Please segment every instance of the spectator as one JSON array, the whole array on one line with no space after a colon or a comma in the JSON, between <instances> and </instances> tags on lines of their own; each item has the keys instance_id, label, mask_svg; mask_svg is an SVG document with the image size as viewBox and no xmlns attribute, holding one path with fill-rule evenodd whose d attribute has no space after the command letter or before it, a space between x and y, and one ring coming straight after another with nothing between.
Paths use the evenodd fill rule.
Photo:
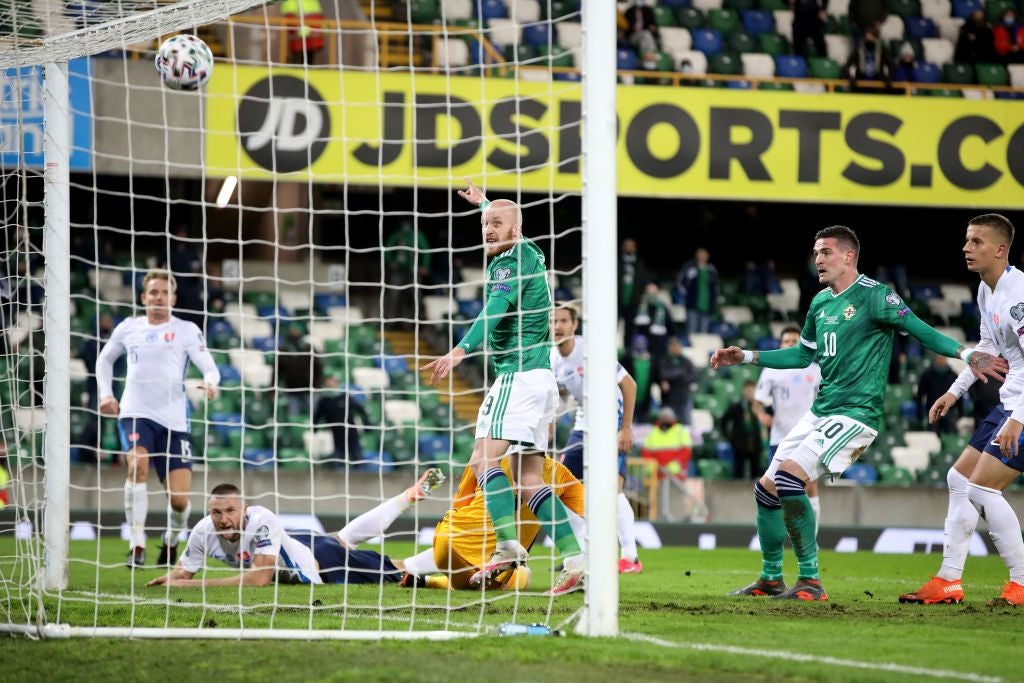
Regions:
<instances>
[{"instance_id":1,"label":"spectator","mask_svg":"<svg viewBox=\"0 0 1024 683\"><path fill-rule=\"evenodd\" d=\"M177 302L175 306L175 315L192 322L202 329L204 323L203 316L202 280L203 264L199 251L194 242L190 241L188 227L180 224L174 230L166 266L175 274Z\"/></svg>"},{"instance_id":2,"label":"spectator","mask_svg":"<svg viewBox=\"0 0 1024 683\"><path fill-rule=\"evenodd\" d=\"M324 48L324 37L320 26L324 17L320 0L284 0L280 6L281 16L295 21L299 24L288 28L289 63L312 64L317 53Z\"/></svg>"},{"instance_id":3,"label":"spectator","mask_svg":"<svg viewBox=\"0 0 1024 683\"><path fill-rule=\"evenodd\" d=\"M960 29L955 52L955 61L972 64L981 63L990 63L998 61L998 56L995 50L994 41L994 33L987 23L984 10L978 9L973 11Z\"/></svg>"},{"instance_id":4,"label":"spectator","mask_svg":"<svg viewBox=\"0 0 1024 683\"><path fill-rule=\"evenodd\" d=\"M695 74L695 68L691 60L684 58L679 62L679 71L684 74L689 74L695 76L695 78L686 78L680 80L680 85L690 87L700 87L702 84L700 74Z\"/></svg>"},{"instance_id":5,"label":"spectator","mask_svg":"<svg viewBox=\"0 0 1024 683\"><path fill-rule=\"evenodd\" d=\"M888 11L884 0L850 0L848 10L854 37L857 41L866 35L868 31L873 31L877 34L888 15Z\"/></svg>"},{"instance_id":6,"label":"spectator","mask_svg":"<svg viewBox=\"0 0 1024 683\"><path fill-rule=\"evenodd\" d=\"M825 29L828 19L828 14L826 9L828 0L789 0L793 10L792 34L793 38L793 49L796 54L807 58L812 56L827 57L827 52L825 44Z\"/></svg>"},{"instance_id":7,"label":"spectator","mask_svg":"<svg viewBox=\"0 0 1024 683\"><path fill-rule=\"evenodd\" d=\"M1009 6L1003 13L998 24L992 29L995 50L1003 62L1010 63L1024 63L1024 30L1019 23L1016 10Z\"/></svg>"},{"instance_id":8,"label":"spectator","mask_svg":"<svg viewBox=\"0 0 1024 683\"><path fill-rule=\"evenodd\" d=\"M643 440L641 452L644 458L656 460L660 465L659 480L667 474L681 479L686 477L692 453L692 438L689 428L679 422L672 408L666 406L660 410L654 426Z\"/></svg>"},{"instance_id":9,"label":"spectator","mask_svg":"<svg viewBox=\"0 0 1024 683\"><path fill-rule=\"evenodd\" d=\"M415 320L418 295L417 281L428 282L431 259L429 243L423 231L414 230L412 223L405 220L396 232L391 235L386 242L384 254L386 271L385 316L392 322L408 324Z\"/></svg>"},{"instance_id":10,"label":"spectator","mask_svg":"<svg viewBox=\"0 0 1024 683\"><path fill-rule=\"evenodd\" d=\"M619 297L619 315L623 318L625 325L624 346L628 347L635 334L635 319L641 297L641 284L647 281L647 269L645 263L638 255L636 241L630 238L625 238L622 243L618 267Z\"/></svg>"},{"instance_id":11,"label":"spectator","mask_svg":"<svg viewBox=\"0 0 1024 683\"><path fill-rule=\"evenodd\" d=\"M922 373L917 390L916 399L918 419L923 422L927 422L929 410L934 403L947 392L949 388L957 378L957 374L950 368L947 357L935 354L932 359L932 364ZM939 417L935 424L931 425L931 429L939 434L956 433L956 424L961 408L959 400L944 416Z\"/></svg>"},{"instance_id":12,"label":"spectator","mask_svg":"<svg viewBox=\"0 0 1024 683\"><path fill-rule=\"evenodd\" d=\"M623 360L623 366L637 383L637 391L636 404L634 412L634 422L648 422L651 408L650 384L651 384L652 365L646 337L638 334L631 339L628 356Z\"/></svg>"},{"instance_id":13,"label":"spectator","mask_svg":"<svg viewBox=\"0 0 1024 683\"><path fill-rule=\"evenodd\" d=\"M669 341L667 354L659 361L658 374L662 395L662 405L672 408L683 424L690 425L692 421L692 411L691 382L695 379L696 370L692 362L683 354L683 347L678 337L672 337Z\"/></svg>"},{"instance_id":14,"label":"spectator","mask_svg":"<svg viewBox=\"0 0 1024 683\"><path fill-rule=\"evenodd\" d=\"M775 270L775 262L770 259L760 266L751 260L745 262L741 283L741 291L746 294L763 297L770 293L781 293L781 285Z\"/></svg>"},{"instance_id":15,"label":"spectator","mask_svg":"<svg viewBox=\"0 0 1024 683\"><path fill-rule=\"evenodd\" d=\"M332 375L326 378L324 384L325 390L317 403L313 418L314 424L326 424L331 428L334 440L334 452L335 466L342 467L348 464L358 464L364 459L359 437L360 431L356 424L357 417L363 427L370 424L369 416L363 406L346 391L341 389L337 377Z\"/></svg>"},{"instance_id":16,"label":"spectator","mask_svg":"<svg viewBox=\"0 0 1024 683\"><path fill-rule=\"evenodd\" d=\"M759 420L754 408L755 382L748 380L744 382L740 399L730 405L721 418L721 432L731 445L733 453L734 477L738 479L753 479L760 475L763 444Z\"/></svg>"},{"instance_id":17,"label":"spectator","mask_svg":"<svg viewBox=\"0 0 1024 683\"><path fill-rule=\"evenodd\" d=\"M687 312L686 322L688 334L708 332L712 315L716 313L719 290L719 277L717 269L709 261L709 251L702 247L695 251L694 258L684 264L677 275L676 286L684 301Z\"/></svg>"},{"instance_id":18,"label":"spectator","mask_svg":"<svg viewBox=\"0 0 1024 683\"><path fill-rule=\"evenodd\" d=\"M913 47L910 43L905 41L900 47L892 76L892 82L908 82L913 81L913 74L916 63ZM887 281L883 276L882 281Z\"/></svg>"},{"instance_id":19,"label":"spectator","mask_svg":"<svg viewBox=\"0 0 1024 683\"><path fill-rule=\"evenodd\" d=\"M656 283L650 282L645 286L644 296L635 319L636 329L647 338L649 352L652 366L657 369L667 350L668 340L673 333L673 323L669 307Z\"/></svg>"},{"instance_id":20,"label":"spectator","mask_svg":"<svg viewBox=\"0 0 1024 683\"><path fill-rule=\"evenodd\" d=\"M291 324L279 344L277 356L277 386L284 390L289 402L290 414L310 414L310 393L312 388L322 385L323 370L320 356L314 352L311 346L302 336L302 330L297 324Z\"/></svg>"},{"instance_id":21,"label":"spectator","mask_svg":"<svg viewBox=\"0 0 1024 683\"><path fill-rule=\"evenodd\" d=\"M851 54L845 66L845 71L850 83L851 90L857 90L861 92L883 92L889 89L892 72L892 61L888 47L879 38L876 29L865 30L864 39ZM882 89L875 86L868 87L857 86L857 81L883 81L885 85Z\"/></svg>"},{"instance_id":22,"label":"spectator","mask_svg":"<svg viewBox=\"0 0 1024 683\"><path fill-rule=\"evenodd\" d=\"M99 350L109 338L115 326L112 315L108 312L102 312L98 321L98 329L86 331L86 338L79 347L78 354L85 364L90 377L96 377L96 362ZM97 405L97 383L93 381L86 382L89 399L88 407L95 409ZM126 358L122 357L115 362L113 377L117 380L125 377L126 369ZM93 334L97 335L94 339Z\"/></svg>"},{"instance_id":23,"label":"spectator","mask_svg":"<svg viewBox=\"0 0 1024 683\"><path fill-rule=\"evenodd\" d=\"M656 69L659 49L658 32L658 27L653 9L649 6L647 0L634 0L634 4L625 11L625 17L628 27L626 31L627 39L642 60L645 69L652 70Z\"/></svg>"}]
</instances>

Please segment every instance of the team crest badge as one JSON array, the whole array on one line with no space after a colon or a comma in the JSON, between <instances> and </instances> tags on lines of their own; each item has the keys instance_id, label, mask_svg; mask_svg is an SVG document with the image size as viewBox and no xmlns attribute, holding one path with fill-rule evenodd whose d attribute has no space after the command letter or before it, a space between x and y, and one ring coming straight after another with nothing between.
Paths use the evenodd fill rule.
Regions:
<instances>
[{"instance_id":1,"label":"team crest badge","mask_svg":"<svg viewBox=\"0 0 1024 683\"><path fill-rule=\"evenodd\" d=\"M994 313L993 316L993 324L998 325L1000 321L998 313Z\"/></svg>"},{"instance_id":2,"label":"team crest badge","mask_svg":"<svg viewBox=\"0 0 1024 683\"><path fill-rule=\"evenodd\" d=\"M504 280L509 278L512 272L510 268L499 268L495 270L494 275L495 280Z\"/></svg>"},{"instance_id":3,"label":"team crest badge","mask_svg":"<svg viewBox=\"0 0 1024 683\"><path fill-rule=\"evenodd\" d=\"M173 342L173 341L175 337L175 333L171 332L163 334L164 342L169 343Z\"/></svg>"},{"instance_id":4,"label":"team crest badge","mask_svg":"<svg viewBox=\"0 0 1024 683\"><path fill-rule=\"evenodd\" d=\"M886 294L885 301L894 306L897 306L901 304L901 300L899 296L894 292L890 291L890 292Z\"/></svg>"},{"instance_id":5,"label":"team crest badge","mask_svg":"<svg viewBox=\"0 0 1024 683\"><path fill-rule=\"evenodd\" d=\"M132 442L132 443L136 442L140 439L140 435L137 433L133 432L128 435L128 441Z\"/></svg>"},{"instance_id":6,"label":"team crest badge","mask_svg":"<svg viewBox=\"0 0 1024 683\"><path fill-rule=\"evenodd\" d=\"M843 314L844 319L848 321L852 319L856 315L856 311L855 307L851 304L844 309Z\"/></svg>"},{"instance_id":7,"label":"team crest badge","mask_svg":"<svg viewBox=\"0 0 1024 683\"><path fill-rule=\"evenodd\" d=\"M146 343L153 343L157 341L157 336L155 332L151 332L146 335L145 339Z\"/></svg>"}]
</instances>

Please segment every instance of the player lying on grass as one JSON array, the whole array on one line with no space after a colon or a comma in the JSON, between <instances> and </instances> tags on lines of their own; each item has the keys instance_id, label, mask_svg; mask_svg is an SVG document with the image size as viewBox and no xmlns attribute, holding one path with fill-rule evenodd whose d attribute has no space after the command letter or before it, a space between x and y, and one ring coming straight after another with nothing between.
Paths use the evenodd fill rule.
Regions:
<instances>
[{"instance_id":1,"label":"player lying on grass","mask_svg":"<svg viewBox=\"0 0 1024 683\"><path fill-rule=\"evenodd\" d=\"M186 549L177 566L166 574L150 581L146 586L266 586L275 578L280 583L365 583L398 582L405 568L404 563L373 551L357 550L357 544L379 535L401 514L417 501L426 497L444 481L444 474L434 467L424 473L414 486L355 519L339 532L327 535L308 531L285 531L277 515L263 506L246 504L239 489L231 484L220 484L211 491L208 514L191 531ZM226 577L197 579L192 577L206 566L207 557L216 559L233 568L242 569L241 573Z\"/></svg>"}]
</instances>

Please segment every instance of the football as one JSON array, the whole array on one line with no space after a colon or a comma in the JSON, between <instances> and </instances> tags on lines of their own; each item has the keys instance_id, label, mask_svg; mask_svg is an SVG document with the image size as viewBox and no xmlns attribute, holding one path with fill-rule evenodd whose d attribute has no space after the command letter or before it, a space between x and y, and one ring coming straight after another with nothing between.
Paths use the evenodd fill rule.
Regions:
<instances>
[{"instance_id":1,"label":"football","mask_svg":"<svg viewBox=\"0 0 1024 683\"><path fill-rule=\"evenodd\" d=\"M179 34L169 38L160 45L155 58L155 66L164 84L168 87L175 90L195 91L207 83L212 74L214 59L211 50L203 40L193 35Z\"/></svg>"},{"instance_id":2,"label":"football","mask_svg":"<svg viewBox=\"0 0 1024 683\"><path fill-rule=\"evenodd\" d=\"M525 590L530 587L532 576L532 572L527 565L522 564L514 568L506 570L497 576L495 580L499 583L501 591Z\"/></svg>"}]
</instances>

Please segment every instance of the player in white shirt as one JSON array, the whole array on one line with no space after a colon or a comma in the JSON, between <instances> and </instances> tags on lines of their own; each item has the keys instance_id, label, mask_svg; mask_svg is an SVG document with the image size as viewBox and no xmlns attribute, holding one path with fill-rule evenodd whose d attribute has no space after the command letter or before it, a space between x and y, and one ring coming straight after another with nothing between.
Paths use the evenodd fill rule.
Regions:
<instances>
[{"instance_id":1,"label":"player in white shirt","mask_svg":"<svg viewBox=\"0 0 1024 683\"><path fill-rule=\"evenodd\" d=\"M574 429L562 452L561 461L578 480L583 481L584 467L583 429L585 424L583 404L584 380L584 338L575 334L579 325L578 313L572 305L561 304L556 307L552 324L555 343L551 350L551 366L561 391L572 396L576 404ZM618 534L620 545L619 573L639 573L644 570L638 557L634 525L635 520L632 508L622 489L627 478L626 459L632 447L632 422L636 393L636 383L621 365L617 364L619 430L617 440L618 451L619 491L617 502Z\"/></svg>"},{"instance_id":2,"label":"player in white shirt","mask_svg":"<svg viewBox=\"0 0 1024 683\"><path fill-rule=\"evenodd\" d=\"M356 550L359 544L382 534L398 516L441 485L446 478L438 468L430 468L409 489L356 518L336 534L321 534L309 531L285 530L277 515L263 506L246 504L240 490L234 484L219 484L211 491L208 505L209 513L190 532L186 549L179 563L166 574L149 581L148 587L163 585L175 587L218 586L266 586L275 578L280 583L394 583L400 581L403 573L419 560L416 571L427 573L439 572L433 561L433 548L405 561L392 559L374 551ZM215 559L242 572L226 577L194 579L195 575L204 569L208 558Z\"/></svg>"},{"instance_id":3,"label":"player in white shirt","mask_svg":"<svg viewBox=\"0 0 1024 683\"><path fill-rule=\"evenodd\" d=\"M145 524L148 511L147 477L151 463L169 495L169 521L158 564L172 567L176 559L178 534L187 529L190 508L189 497L192 465L187 400L184 382L189 359L204 373L202 387L208 400L216 396L220 375L199 328L194 324L170 315L176 301L174 276L165 270L152 270L144 278L140 298L146 312L144 316L125 319L116 327L98 357L96 366L100 414L118 418L122 447L126 451L128 471L125 486L125 514L131 534L127 566L136 568L145 564ZM117 358L127 351L128 361L124 392L120 402L113 394L112 383L113 365Z\"/></svg>"},{"instance_id":4,"label":"player in white shirt","mask_svg":"<svg viewBox=\"0 0 1024 683\"><path fill-rule=\"evenodd\" d=\"M763 368L759 377L755 392L753 411L763 425L770 428L769 445L769 463L773 459L779 444L811 408L821 382L821 371L817 363L813 362L807 368L795 369L785 369ZM780 349L795 346L799 343L801 330L794 325L783 329L780 335ZM808 482L806 490L810 503L816 514L816 519L820 519L821 512L817 481ZM773 412L766 410L770 406Z\"/></svg>"},{"instance_id":5,"label":"player in white shirt","mask_svg":"<svg viewBox=\"0 0 1024 683\"><path fill-rule=\"evenodd\" d=\"M1018 517L1001 492L1024 472L1024 314L1024 273L1008 264L1008 253L1015 233L1012 223L999 214L984 214L968 222L964 252L968 269L981 277L977 298L981 319L978 349L1002 355L1009 364L1009 371L1000 392L1001 403L987 416L947 475L949 499L942 564L937 575L916 591L899 597L900 603L939 604L958 604L965 598L961 581L970 542L980 515L984 514L993 541L1009 570L1010 579L999 596L988 605L1024 605L1024 542ZM973 374L967 368L929 410L929 420L933 423L953 406L974 382Z\"/></svg>"}]
</instances>

